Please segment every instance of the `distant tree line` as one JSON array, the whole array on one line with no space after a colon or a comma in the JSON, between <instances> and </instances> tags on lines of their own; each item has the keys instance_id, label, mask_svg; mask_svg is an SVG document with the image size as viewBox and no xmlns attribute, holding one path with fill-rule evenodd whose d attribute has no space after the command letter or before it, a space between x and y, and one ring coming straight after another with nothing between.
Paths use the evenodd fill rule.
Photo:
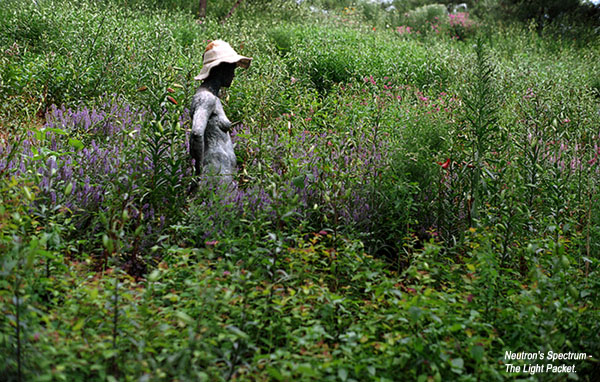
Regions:
<instances>
[{"instance_id":1,"label":"distant tree line","mask_svg":"<svg viewBox=\"0 0 600 382\"><path fill-rule=\"evenodd\" d=\"M397 14L401 15L422 6L432 4L444 4L451 10L454 6L465 3L469 12L481 19L496 20L506 22L527 22L534 20L539 29L557 20L567 19L596 25L600 25L600 6L595 6L591 3L580 0L383 0L379 6L383 9L392 9ZM130 5L137 4L155 8L184 10L193 13L201 19L208 17L214 17L223 21L228 19L236 12L241 11L240 6L259 6L266 7L285 4L298 4L302 3L325 9L350 8L362 5L375 6L367 0L111 0L117 3L121 2Z\"/></svg>"}]
</instances>

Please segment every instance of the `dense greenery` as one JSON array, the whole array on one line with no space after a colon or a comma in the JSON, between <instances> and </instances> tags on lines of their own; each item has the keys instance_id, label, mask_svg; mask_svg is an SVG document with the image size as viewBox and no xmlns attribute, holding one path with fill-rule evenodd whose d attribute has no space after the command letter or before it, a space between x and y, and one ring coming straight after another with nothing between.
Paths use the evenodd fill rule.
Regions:
<instances>
[{"instance_id":1,"label":"dense greenery","mask_svg":"<svg viewBox=\"0 0 600 382\"><path fill-rule=\"evenodd\" d=\"M209 2L208 17L200 23L194 17L196 2L7 0L0 9L0 374L5 381L327 381L413 381L592 380L599 374L600 342L600 37L594 29L582 24L496 24L463 12L446 14L443 6L414 1L403 15L367 3L246 1L224 25L220 21L234 2ZM241 53L255 58L249 70L241 71L222 98L233 129L239 171L235 184L224 188L207 182L190 194L191 166L187 151L190 100L206 42L221 37ZM594 358L553 363L575 365L576 373L506 373L505 352L585 352Z\"/></svg>"}]
</instances>

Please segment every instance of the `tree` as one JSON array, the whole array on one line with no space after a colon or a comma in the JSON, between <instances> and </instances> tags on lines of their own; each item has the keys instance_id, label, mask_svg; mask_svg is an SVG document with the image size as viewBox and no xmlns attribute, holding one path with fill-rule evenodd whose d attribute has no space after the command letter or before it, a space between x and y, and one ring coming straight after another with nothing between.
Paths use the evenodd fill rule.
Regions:
<instances>
[{"instance_id":1,"label":"tree","mask_svg":"<svg viewBox=\"0 0 600 382\"><path fill-rule=\"evenodd\" d=\"M207 1L208 0L199 0L199 15L198 15L200 19L204 19L206 15Z\"/></svg>"},{"instance_id":2,"label":"tree","mask_svg":"<svg viewBox=\"0 0 600 382\"><path fill-rule=\"evenodd\" d=\"M228 18L232 16L233 13L236 9L244 0L237 0L232 7L228 13L225 17L222 22L224 24Z\"/></svg>"},{"instance_id":3,"label":"tree","mask_svg":"<svg viewBox=\"0 0 600 382\"><path fill-rule=\"evenodd\" d=\"M499 5L505 12L505 14L513 17L519 20L526 21L531 19L535 20L539 28L543 27L547 23L563 15L573 13L579 9L582 5L579 0L500 0Z\"/></svg>"}]
</instances>

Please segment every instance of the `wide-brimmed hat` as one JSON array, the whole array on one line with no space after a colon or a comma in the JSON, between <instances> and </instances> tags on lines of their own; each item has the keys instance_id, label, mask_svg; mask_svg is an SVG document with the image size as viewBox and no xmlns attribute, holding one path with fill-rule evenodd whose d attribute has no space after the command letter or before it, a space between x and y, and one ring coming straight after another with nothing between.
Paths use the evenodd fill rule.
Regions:
<instances>
[{"instance_id":1,"label":"wide-brimmed hat","mask_svg":"<svg viewBox=\"0 0 600 382\"><path fill-rule=\"evenodd\" d=\"M248 68L252 59L253 58L239 55L235 51L228 43L222 40L215 40L208 44L203 56L203 65L200 74L193 78L196 80L205 80L209 75L211 69L222 63L236 63L238 67Z\"/></svg>"}]
</instances>

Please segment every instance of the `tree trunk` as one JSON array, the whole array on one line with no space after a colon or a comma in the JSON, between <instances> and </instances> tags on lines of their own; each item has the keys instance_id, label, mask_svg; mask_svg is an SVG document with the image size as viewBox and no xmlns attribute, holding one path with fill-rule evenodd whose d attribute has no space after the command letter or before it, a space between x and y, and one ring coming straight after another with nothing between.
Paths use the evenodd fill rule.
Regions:
<instances>
[{"instance_id":1,"label":"tree trunk","mask_svg":"<svg viewBox=\"0 0 600 382\"><path fill-rule=\"evenodd\" d=\"M237 0L228 13L222 21L222 24L225 24L226 20L231 17L233 13L236 9L244 0Z\"/></svg>"},{"instance_id":2,"label":"tree trunk","mask_svg":"<svg viewBox=\"0 0 600 382\"><path fill-rule=\"evenodd\" d=\"M204 19L206 15L207 1L208 0L199 0L199 15L198 13L199 19Z\"/></svg>"}]
</instances>

